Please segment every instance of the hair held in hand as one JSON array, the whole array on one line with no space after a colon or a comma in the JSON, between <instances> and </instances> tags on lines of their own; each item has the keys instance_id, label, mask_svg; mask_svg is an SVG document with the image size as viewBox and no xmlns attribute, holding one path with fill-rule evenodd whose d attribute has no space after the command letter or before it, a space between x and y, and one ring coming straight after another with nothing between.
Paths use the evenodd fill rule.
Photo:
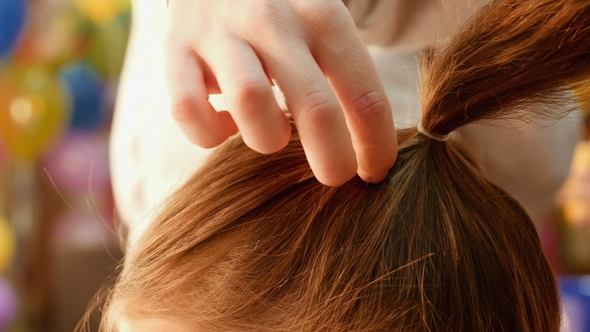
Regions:
<instances>
[{"instance_id":1,"label":"hair held in hand","mask_svg":"<svg viewBox=\"0 0 590 332\"><path fill-rule=\"evenodd\" d=\"M483 176L477 164L461 147L460 142L432 140L413 128L398 131L399 157L384 184L370 186L357 178L337 188L323 186L312 175L296 133L286 148L272 155L261 155L247 148L239 137L226 142L180 190L171 196L140 240L127 253L120 276L107 294L102 323L103 331L117 331L118 321L155 317L182 324L192 331L515 331L528 332L559 331L560 311L556 282L530 218L516 200ZM548 113L571 88L579 88L590 73L590 0L505 0L487 5L444 47L425 56L422 89L423 116L422 127L430 133L443 136L473 121L511 117L522 119L565 115Z\"/></svg>"}]
</instances>

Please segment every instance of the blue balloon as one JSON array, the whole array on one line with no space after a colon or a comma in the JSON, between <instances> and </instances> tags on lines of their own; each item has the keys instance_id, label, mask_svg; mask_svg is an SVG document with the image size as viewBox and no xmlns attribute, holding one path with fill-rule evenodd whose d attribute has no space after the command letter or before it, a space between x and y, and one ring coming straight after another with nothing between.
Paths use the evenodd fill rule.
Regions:
<instances>
[{"instance_id":1,"label":"blue balloon","mask_svg":"<svg viewBox=\"0 0 590 332\"><path fill-rule=\"evenodd\" d=\"M590 276L586 275L574 276L565 275L558 278L559 282L563 314L562 323L562 331L567 332L590 332Z\"/></svg>"},{"instance_id":2,"label":"blue balloon","mask_svg":"<svg viewBox=\"0 0 590 332\"><path fill-rule=\"evenodd\" d=\"M6 57L12 50L24 27L26 12L26 0L0 0L0 59Z\"/></svg>"},{"instance_id":3,"label":"blue balloon","mask_svg":"<svg viewBox=\"0 0 590 332\"><path fill-rule=\"evenodd\" d=\"M71 128L82 130L91 130L100 126L105 118L104 109L105 108L103 95L103 91L99 77L95 70L87 64L82 62L66 65L60 72L60 77L64 83L70 97L72 114L71 121Z\"/></svg>"}]
</instances>

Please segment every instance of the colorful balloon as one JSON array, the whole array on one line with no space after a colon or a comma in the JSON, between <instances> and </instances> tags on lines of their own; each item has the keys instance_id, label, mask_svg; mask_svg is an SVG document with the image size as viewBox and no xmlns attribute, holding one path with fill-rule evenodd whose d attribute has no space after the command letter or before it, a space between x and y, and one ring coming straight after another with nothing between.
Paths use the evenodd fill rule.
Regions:
<instances>
[{"instance_id":1,"label":"colorful balloon","mask_svg":"<svg viewBox=\"0 0 590 332\"><path fill-rule=\"evenodd\" d=\"M8 158L6 149L2 141L0 139L0 168L7 162Z\"/></svg>"},{"instance_id":2,"label":"colorful balloon","mask_svg":"<svg viewBox=\"0 0 590 332\"><path fill-rule=\"evenodd\" d=\"M25 0L0 0L0 59L6 57L14 47L23 29L25 24L26 8L26 4Z\"/></svg>"},{"instance_id":3,"label":"colorful balloon","mask_svg":"<svg viewBox=\"0 0 590 332\"><path fill-rule=\"evenodd\" d=\"M90 19L96 24L104 24L111 21L120 14L130 10L130 0L72 0L77 9Z\"/></svg>"},{"instance_id":4,"label":"colorful balloon","mask_svg":"<svg viewBox=\"0 0 590 332\"><path fill-rule=\"evenodd\" d=\"M41 67L32 67L25 70L14 67L5 68L0 73L0 135L10 153L17 159L25 161L32 161L36 159L46 151L63 131L69 115L63 89L57 80L45 69Z\"/></svg>"},{"instance_id":5,"label":"colorful balloon","mask_svg":"<svg viewBox=\"0 0 590 332\"><path fill-rule=\"evenodd\" d=\"M113 233L107 227L96 213L88 211L69 211L57 216L51 230L51 243L52 249L59 249L71 251L89 250L100 248L104 248L105 240L113 237Z\"/></svg>"},{"instance_id":6,"label":"colorful balloon","mask_svg":"<svg viewBox=\"0 0 590 332\"><path fill-rule=\"evenodd\" d=\"M98 192L102 193L104 188L109 185L108 152L108 142L101 136L94 133L72 132L65 136L43 163L50 177L52 178L58 189L81 194L89 192L93 193Z\"/></svg>"},{"instance_id":7,"label":"colorful balloon","mask_svg":"<svg viewBox=\"0 0 590 332\"><path fill-rule=\"evenodd\" d=\"M565 275L558 278L560 289L562 308L562 332L583 332L590 331L590 315L587 314L590 312L590 276L571 276Z\"/></svg>"},{"instance_id":8,"label":"colorful balloon","mask_svg":"<svg viewBox=\"0 0 590 332\"><path fill-rule=\"evenodd\" d=\"M86 130L91 130L97 128L104 121L104 113L103 92L98 75L88 64L81 62L68 65L60 71L60 77L63 81L70 98L70 108L72 112L71 123L71 127L75 129Z\"/></svg>"},{"instance_id":9,"label":"colorful balloon","mask_svg":"<svg viewBox=\"0 0 590 332\"><path fill-rule=\"evenodd\" d=\"M98 72L101 76L110 79L116 80L119 76L123 66L128 39L129 31L129 14L125 14L117 17L109 22L102 24L96 26L93 32L86 57L86 59Z\"/></svg>"},{"instance_id":10,"label":"colorful balloon","mask_svg":"<svg viewBox=\"0 0 590 332\"><path fill-rule=\"evenodd\" d=\"M570 170L569 176L562 188L560 198L564 215L570 227L578 230L587 228L590 224L590 141L580 141L576 147Z\"/></svg>"},{"instance_id":11,"label":"colorful balloon","mask_svg":"<svg viewBox=\"0 0 590 332\"><path fill-rule=\"evenodd\" d=\"M17 63L24 66L29 66L40 64L56 68L74 60L82 58L85 54L89 36L92 30L92 23L84 17L70 4L66 3L56 8L44 8L46 1L32 3L31 10L34 14L41 11L44 15L31 15L27 28L13 53L12 59Z\"/></svg>"},{"instance_id":12,"label":"colorful balloon","mask_svg":"<svg viewBox=\"0 0 590 332\"><path fill-rule=\"evenodd\" d=\"M13 322L18 310L18 298L16 293L14 289L9 282L4 279L0 277L0 331L5 331L11 324Z\"/></svg>"},{"instance_id":13,"label":"colorful balloon","mask_svg":"<svg viewBox=\"0 0 590 332\"><path fill-rule=\"evenodd\" d=\"M4 218L0 217L0 272L5 271L12 261L15 253L16 247L16 239L14 234L8 222Z\"/></svg>"}]
</instances>

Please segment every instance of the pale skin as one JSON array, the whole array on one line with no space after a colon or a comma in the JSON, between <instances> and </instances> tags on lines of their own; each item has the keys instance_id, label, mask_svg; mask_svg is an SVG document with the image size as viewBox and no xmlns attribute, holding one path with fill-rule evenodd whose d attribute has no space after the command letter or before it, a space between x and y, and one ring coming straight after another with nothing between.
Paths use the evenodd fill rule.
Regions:
<instances>
[{"instance_id":1,"label":"pale skin","mask_svg":"<svg viewBox=\"0 0 590 332\"><path fill-rule=\"evenodd\" d=\"M284 95L286 104L294 119L310 166L318 180L326 185L337 186L349 180L357 174L366 182L379 183L385 179L397 156L397 141L391 108L376 69L364 43L359 37L354 23L347 9L340 0L168 0L169 22L166 46L166 63L167 83L172 105L172 115L187 138L193 143L204 148L216 147L239 130L247 146L259 152L269 154L278 151L287 145L290 135L290 127L274 96L272 85L276 83ZM228 110L217 112L208 101L208 94L223 93Z\"/></svg>"}]
</instances>

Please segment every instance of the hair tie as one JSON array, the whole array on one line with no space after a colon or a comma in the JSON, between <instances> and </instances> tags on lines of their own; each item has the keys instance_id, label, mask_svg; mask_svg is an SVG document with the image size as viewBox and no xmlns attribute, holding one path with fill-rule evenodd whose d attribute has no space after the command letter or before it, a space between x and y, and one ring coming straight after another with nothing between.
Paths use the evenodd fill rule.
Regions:
<instances>
[{"instance_id":1,"label":"hair tie","mask_svg":"<svg viewBox=\"0 0 590 332\"><path fill-rule=\"evenodd\" d=\"M417 130L423 135L433 140L441 142L447 141L449 139L449 135L442 135L434 133L431 132L424 128L420 122L417 127Z\"/></svg>"}]
</instances>

